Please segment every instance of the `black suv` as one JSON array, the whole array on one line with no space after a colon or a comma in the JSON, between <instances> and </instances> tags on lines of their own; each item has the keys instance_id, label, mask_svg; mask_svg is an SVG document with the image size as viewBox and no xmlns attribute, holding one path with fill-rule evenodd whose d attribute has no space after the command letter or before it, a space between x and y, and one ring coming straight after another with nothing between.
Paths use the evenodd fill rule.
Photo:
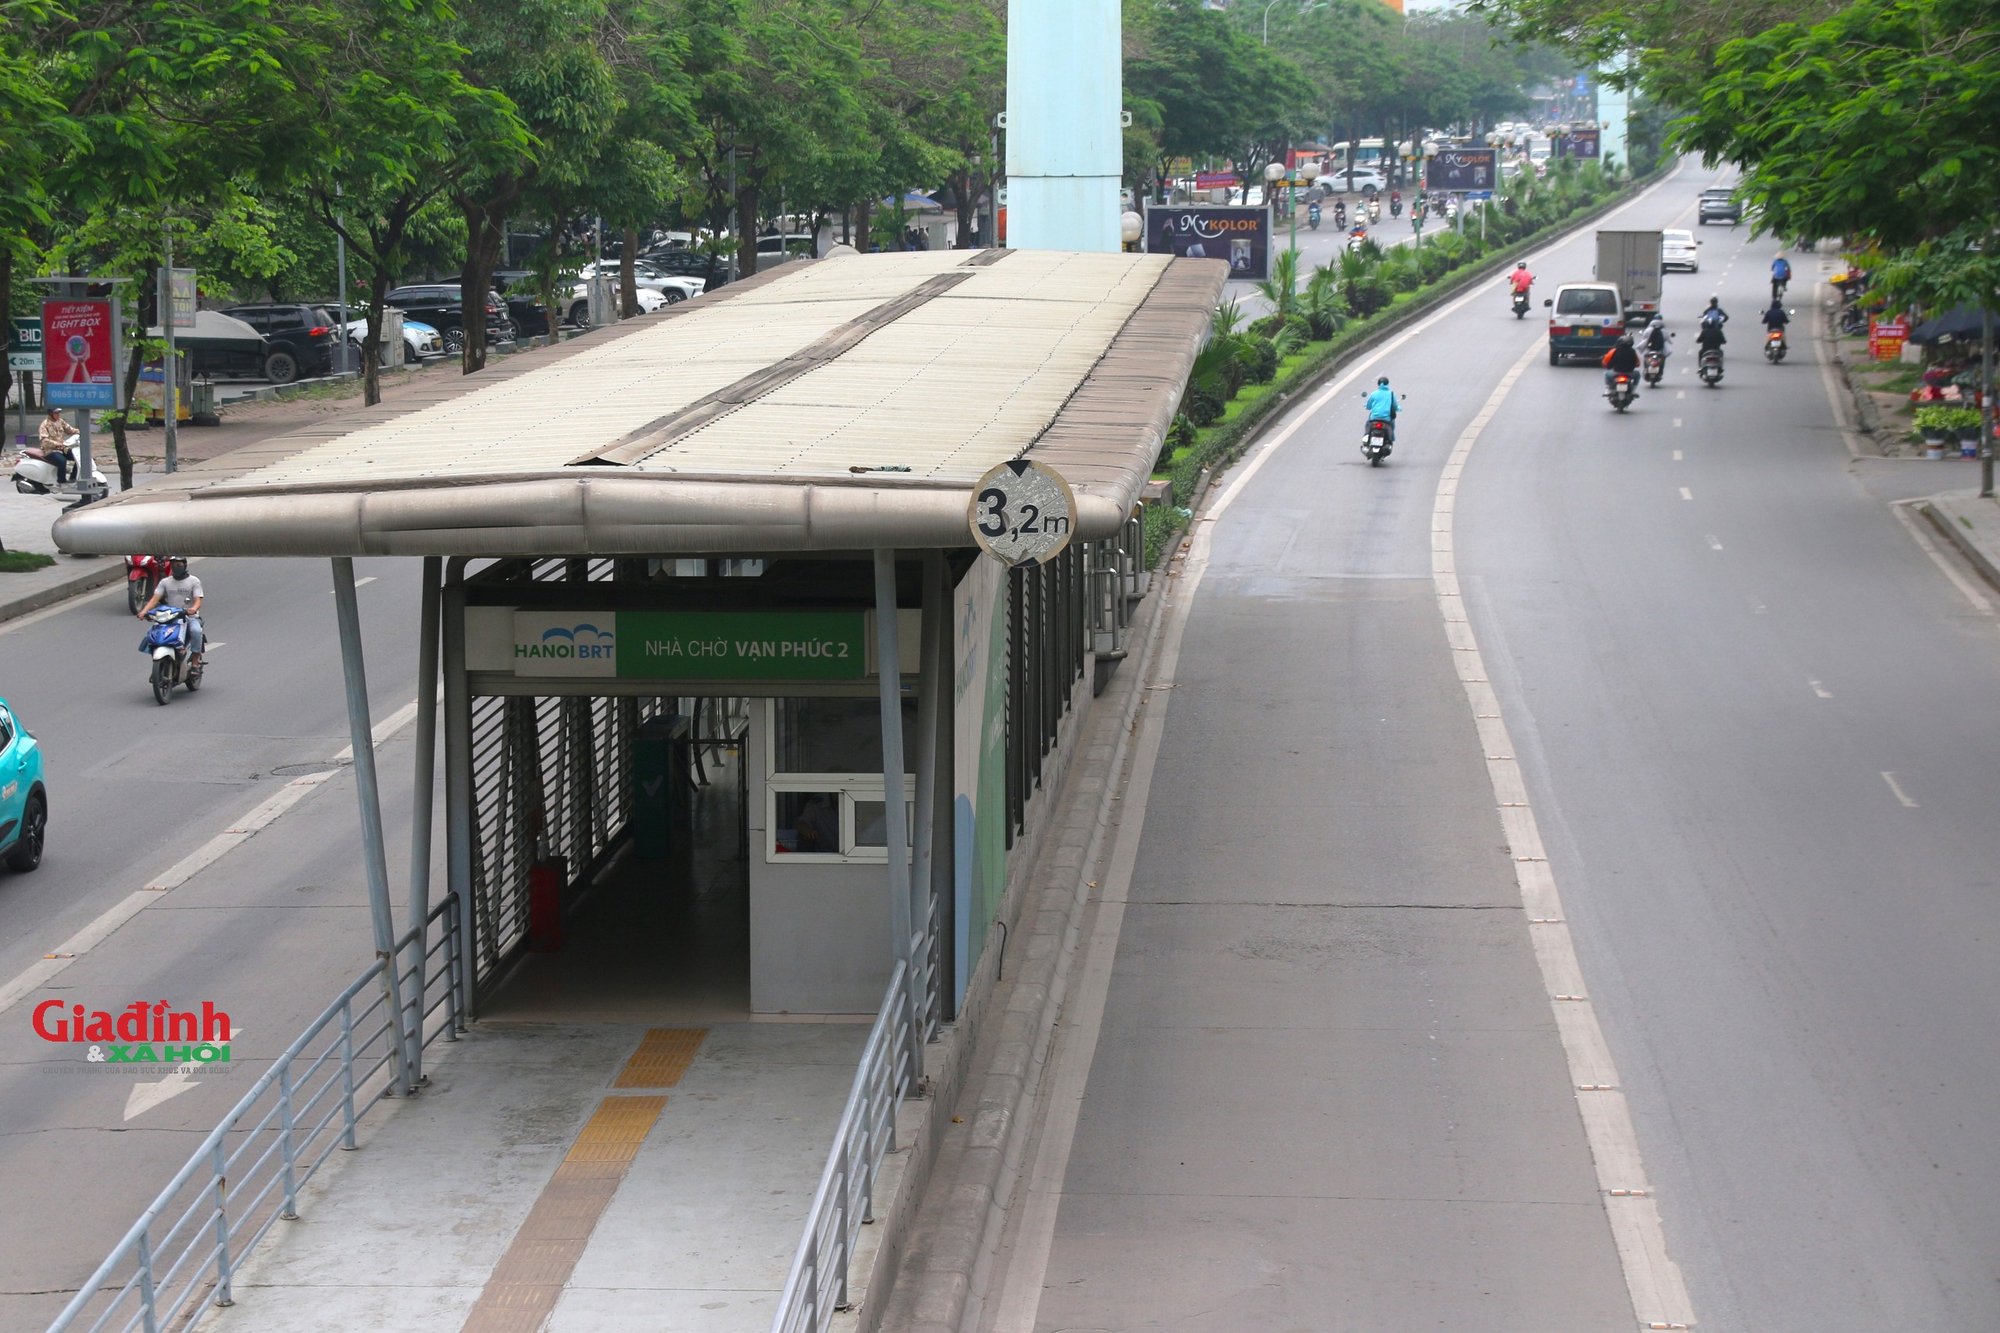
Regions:
<instances>
[{"instance_id":1,"label":"black suv","mask_svg":"<svg viewBox=\"0 0 2000 1333\"><path fill-rule=\"evenodd\" d=\"M415 284L397 288L387 294L386 303L401 309L407 317L437 329L448 352L454 355L461 353L464 342L464 327L460 286L452 284ZM496 294L488 294L485 315L488 342L511 341L516 335L502 298Z\"/></svg>"},{"instance_id":2,"label":"black suv","mask_svg":"<svg viewBox=\"0 0 2000 1333\"><path fill-rule=\"evenodd\" d=\"M699 278L706 280L706 290L713 291L724 285L729 280L729 264L726 258L688 249L673 249L648 253L642 256L646 263L658 271L677 276Z\"/></svg>"},{"instance_id":3,"label":"black suv","mask_svg":"<svg viewBox=\"0 0 2000 1333\"><path fill-rule=\"evenodd\" d=\"M271 347L265 359L265 374L272 384L286 384L303 377L316 377L332 373L333 351L341 334L334 319L323 307L287 304L257 304L229 307L223 312L248 324L263 334Z\"/></svg>"}]
</instances>

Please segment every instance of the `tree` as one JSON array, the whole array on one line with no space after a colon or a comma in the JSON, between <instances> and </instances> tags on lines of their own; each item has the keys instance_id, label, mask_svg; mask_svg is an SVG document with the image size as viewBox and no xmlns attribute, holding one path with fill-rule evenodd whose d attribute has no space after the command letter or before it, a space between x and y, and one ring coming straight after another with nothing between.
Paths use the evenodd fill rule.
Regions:
<instances>
[{"instance_id":1,"label":"tree","mask_svg":"<svg viewBox=\"0 0 2000 1333\"><path fill-rule=\"evenodd\" d=\"M1200 0L1128 0L1125 10L1127 50L1123 71L1128 95L1146 102L1149 119L1157 119L1156 147L1161 158L1226 156L1233 160L1247 187L1310 121L1314 88L1297 66L1231 21L1226 12L1208 9Z\"/></svg>"}]
</instances>

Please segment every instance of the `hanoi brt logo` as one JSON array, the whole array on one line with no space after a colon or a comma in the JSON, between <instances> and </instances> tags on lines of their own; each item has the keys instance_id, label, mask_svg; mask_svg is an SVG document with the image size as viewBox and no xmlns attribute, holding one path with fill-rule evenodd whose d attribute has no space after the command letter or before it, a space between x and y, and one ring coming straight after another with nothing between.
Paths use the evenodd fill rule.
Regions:
<instances>
[{"instance_id":1,"label":"hanoi brt logo","mask_svg":"<svg viewBox=\"0 0 2000 1333\"><path fill-rule=\"evenodd\" d=\"M556 613L516 611L514 615L513 669L519 675L616 677L616 612Z\"/></svg>"},{"instance_id":2,"label":"hanoi brt logo","mask_svg":"<svg viewBox=\"0 0 2000 1333\"><path fill-rule=\"evenodd\" d=\"M93 1063L227 1064L230 1060L231 1024L229 1015L205 1000L198 1011L176 1011L169 1002L136 1001L115 1013L51 998L35 1006L30 1021L35 1034L46 1042L84 1048L84 1059Z\"/></svg>"}]
</instances>

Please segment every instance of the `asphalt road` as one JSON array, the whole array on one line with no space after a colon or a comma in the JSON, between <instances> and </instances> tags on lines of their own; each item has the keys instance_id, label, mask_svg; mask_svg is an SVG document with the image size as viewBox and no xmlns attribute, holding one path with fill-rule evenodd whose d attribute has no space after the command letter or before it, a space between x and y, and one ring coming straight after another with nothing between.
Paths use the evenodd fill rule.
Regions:
<instances>
[{"instance_id":1,"label":"asphalt road","mask_svg":"<svg viewBox=\"0 0 2000 1333\"><path fill-rule=\"evenodd\" d=\"M352 782L343 776L322 785L278 821L142 912L0 1015L0 1197L37 1204L0 1211L0 1330L41 1330L257 1074L372 957ZM349 743L329 572L324 561L207 560L194 565L207 590L211 664L202 690L161 707L152 700L122 586L0 628L0 677L7 698L43 745L51 806L46 859L31 875L0 874L0 987L281 788L292 765L324 764ZM231 1067L129 1120L124 1117L133 1087L168 1072L84 1064L78 1047L49 1045L30 1030L32 1008L49 997L115 1011L137 999L170 999L178 1010L213 1001L243 1032ZM378 723L411 700L415 682L416 562L357 560L373 713ZM380 758L393 880L403 881L409 822L410 732L383 745Z\"/></svg>"},{"instance_id":2,"label":"asphalt road","mask_svg":"<svg viewBox=\"0 0 2000 1333\"><path fill-rule=\"evenodd\" d=\"M1633 1319L1465 701L1430 587L1431 501L1449 448L1524 352L1528 366L1485 430L1457 491L1456 565L1628 1099L1666 1233L1701 1328L1739 1333L2000 1327L2000 1147L1991 1128L2000 907L1987 796L2000 721L1976 702L2000 686L2000 638L1912 539L1884 501L1968 484L1967 465L1854 459L1837 429L1811 339L1775 368L1755 354L1772 244L1739 229L1702 228L1704 272L1668 277L1665 314L1686 343L1710 291L1737 317L1724 387L1703 390L1677 353L1664 386L1615 416L1593 369L1546 365L1539 321L1515 322L1496 290L1403 344L1382 366L1410 399L1396 455L1378 470L1358 458L1359 401L1330 403L1261 467L1213 529L1213 559L1189 617L1123 924L1039 1291L1020 1329L1606 1329ZM1614 225L1686 226L1709 174L1689 168ZM1589 233L1536 261L1539 294L1591 270ZM1042 1262L1017 1234L1008 1260Z\"/></svg>"}]
</instances>

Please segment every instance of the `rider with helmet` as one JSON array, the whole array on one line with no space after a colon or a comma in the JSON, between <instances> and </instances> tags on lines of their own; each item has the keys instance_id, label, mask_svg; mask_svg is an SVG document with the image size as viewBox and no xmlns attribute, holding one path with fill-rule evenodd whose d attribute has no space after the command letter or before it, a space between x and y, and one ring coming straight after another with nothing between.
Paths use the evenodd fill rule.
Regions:
<instances>
[{"instance_id":1,"label":"rider with helmet","mask_svg":"<svg viewBox=\"0 0 2000 1333\"><path fill-rule=\"evenodd\" d=\"M1719 297L1712 295L1706 309L1702 312L1701 321L1704 326L1712 324L1718 327L1727 322L1729 317L1719 304Z\"/></svg>"},{"instance_id":2,"label":"rider with helmet","mask_svg":"<svg viewBox=\"0 0 2000 1333\"><path fill-rule=\"evenodd\" d=\"M1366 398L1367 420L1370 425L1379 420L1388 425L1388 442L1393 445L1395 438L1395 424L1399 410L1397 397L1390 387L1389 377L1382 375L1378 379L1376 388Z\"/></svg>"},{"instance_id":3,"label":"rider with helmet","mask_svg":"<svg viewBox=\"0 0 2000 1333\"><path fill-rule=\"evenodd\" d=\"M1645 352L1658 354L1663 365L1670 353L1672 345L1672 339L1663 320L1656 315L1650 322L1645 332L1643 346Z\"/></svg>"},{"instance_id":4,"label":"rider with helmet","mask_svg":"<svg viewBox=\"0 0 2000 1333\"><path fill-rule=\"evenodd\" d=\"M205 636L199 613L205 598L201 580L189 573L187 556L171 556L169 564L169 576L158 581L152 596L138 614L141 619L162 603L182 610L186 613L190 667L200 664L205 646Z\"/></svg>"},{"instance_id":5,"label":"rider with helmet","mask_svg":"<svg viewBox=\"0 0 2000 1333\"><path fill-rule=\"evenodd\" d=\"M1612 386L1617 375L1636 376L1640 362L1632 337L1628 334L1620 336L1615 346L1604 356L1602 363L1605 367L1605 383L1608 388Z\"/></svg>"}]
</instances>

